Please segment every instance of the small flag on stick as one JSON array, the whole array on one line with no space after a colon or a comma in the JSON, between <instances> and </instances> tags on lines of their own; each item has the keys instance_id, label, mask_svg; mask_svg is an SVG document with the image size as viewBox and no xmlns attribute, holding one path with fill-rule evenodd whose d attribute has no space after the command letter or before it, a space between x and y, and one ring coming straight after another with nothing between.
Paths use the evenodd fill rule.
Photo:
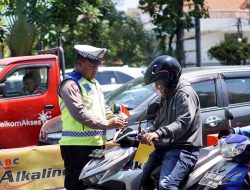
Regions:
<instances>
[{"instance_id":1,"label":"small flag on stick","mask_svg":"<svg viewBox=\"0 0 250 190\"><path fill-rule=\"evenodd\" d=\"M125 106L121 105L120 106L120 112L122 115L121 114L122 118L124 115L127 119L127 117L131 117L130 113L129 112Z\"/></svg>"}]
</instances>

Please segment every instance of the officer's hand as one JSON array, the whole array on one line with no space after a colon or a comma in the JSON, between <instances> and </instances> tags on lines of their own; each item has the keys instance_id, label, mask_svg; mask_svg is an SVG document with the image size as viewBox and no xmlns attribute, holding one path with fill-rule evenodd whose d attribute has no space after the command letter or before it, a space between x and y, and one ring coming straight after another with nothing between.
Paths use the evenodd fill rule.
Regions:
<instances>
[{"instance_id":1,"label":"officer's hand","mask_svg":"<svg viewBox=\"0 0 250 190\"><path fill-rule=\"evenodd\" d=\"M109 119L109 123L108 127L113 128L123 128L128 126L128 122L123 119L124 118L118 117L113 118Z\"/></svg>"},{"instance_id":2,"label":"officer's hand","mask_svg":"<svg viewBox=\"0 0 250 190\"><path fill-rule=\"evenodd\" d=\"M146 144L152 145L155 143L153 142L159 139L159 138L158 134L154 132L149 132L151 133L145 133L143 136L143 141L146 141Z\"/></svg>"},{"instance_id":3,"label":"officer's hand","mask_svg":"<svg viewBox=\"0 0 250 190\"><path fill-rule=\"evenodd\" d=\"M218 135L218 139L222 139L220 138L228 136L231 134L235 134L234 130L232 129L227 129L225 130L221 130Z\"/></svg>"}]
</instances>

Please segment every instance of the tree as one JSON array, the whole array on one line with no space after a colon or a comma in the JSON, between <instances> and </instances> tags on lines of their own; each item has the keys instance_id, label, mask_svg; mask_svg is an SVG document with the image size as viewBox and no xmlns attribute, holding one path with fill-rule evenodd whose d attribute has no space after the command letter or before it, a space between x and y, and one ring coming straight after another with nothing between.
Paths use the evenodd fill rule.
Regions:
<instances>
[{"instance_id":1,"label":"tree","mask_svg":"<svg viewBox=\"0 0 250 190\"><path fill-rule=\"evenodd\" d=\"M35 29L33 25L27 22L24 12L24 2L23 0L19 0L17 1L9 1L9 7L13 7L12 11L12 15L7 15L8 27L8 32L6 32L7 27L1 26L1 37L2 44L5 40L11 52L11 56L19 56L30 55L31 53L34 40L35 36ZM1 7L3 10L3 7L1 3ZM4 37L6 39L2 39Z\"/></svg>"},{"instance_id":2,"label":"tree","mask_svg":"<svg viewBox=\"0 0 250 190\"><path fill-rule=\"evenodd\" d=\"M118 58L123 62L128 65L135 66L140 66L148 64L152 59L151 55L155 52L151 52L152 43L154 36L148 32L143 29L143 24L139 21L120 13L117 13L118 15L114 21L110 23L111 29L108 36L112 36L111 41L112 46L110 46L111 50L111 56L114 59Z\"/></svg>"},{"instance_id":3,"label":"tree","mask_svg":"<svg viewBox=\"0 0 250 190\"><path fill-rule=\"evenodd\" d=\"M0 18L0 59L3 58L3 57L4 48L6 43L6 39L7 31L8 33L7 27L4 22L2 18Z\"/></svg>"},{"instance_id":4,"label":"tree","mask_svg":"<svg viewBox=\"0 0 250 190\"><path fill-rule=\"evenodd\" d=\"M11 26L9 35L7 35L7 44L11 52L12 57L13 56L20 56L31 55L33 45L35 37L35 26L27 22L25 15L23 12L24 0L19 0L17 1L16 2L16 9L15 13L14 22Z\"/></svg>"},{"instance_id":5,"label":"tree","mask_svg":"<svg viewBox=\"0 0 250 190\"><path fill-rule=\"evenodd\" d=\"M171 55L175 55L180 60L181 64L184 57L183 41L184 29L188 30L194 27L194 18L198 18L207 17L208 13L207 9L204 4L204 0L170 0L166 1L158 0L140 0L139 3L141 9L145 12L149 14L152 19L152 23L156 26L154 30L156 31L157 36L161 41L161 47L162 51L167 52ZM174 52L172 45L174 37L176 37L176 48ZM168 39L168 49L166 49L165 44L167 37ZM195 8L197 5L198 9Z\"/></svg>"},{"instance_id":6,"label":"tree","mask_svg":"<svg viewBox=\"0 0 250 190\"><path fill-rule=\"evenodd\" d=\"M250 44L247 43L247 39L245 37L240 43L236 37L229 37L224 40L224 41L217 45L209 49L208 53L211 58L214 58L218 60L224 65L243 65L247 64L247 60L249 60L250 58Z\"/></svg>"},{"instance_id":7,"label":"tree","mask_svg":"<svg viewBox=\"0 0 250 190\"><path fill-rule=\"evenodd\" d=\"M61 36L63 40L63 44L65 52L66 64L67 68L74 66L75 54L73 47L76 44L89 44L100 47L105 47L110 50L105 57L105 63L109 64L116 62L136 66L144 65L148 63L148 57L150 57L149 50L150 41L153 41L154 37L143 29L143 25L138 21L127 16L124 12L120 12L116 10L115 5L112 0L87 0L83 1L79 0L26 0L23 7L24 9L23 14L25 14L28 22L34 25L37 31L33 50L39 50L41 41L43 41L45 48L56 47L58 37ZM15 4L9 2L14 2L17 0L6 0L0 4L1 5L5 6L5 11L1 14L8 17L14 14Z\"/></svg>"}]
</instances>

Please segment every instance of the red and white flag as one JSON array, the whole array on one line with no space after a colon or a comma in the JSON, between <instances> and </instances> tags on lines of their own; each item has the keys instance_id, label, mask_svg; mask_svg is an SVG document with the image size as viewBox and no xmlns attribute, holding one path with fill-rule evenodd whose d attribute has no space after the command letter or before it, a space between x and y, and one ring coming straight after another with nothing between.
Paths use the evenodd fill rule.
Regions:
<instances>
[{"instance_id":1,"label":"red and white flag","mask_svg":"<svg viewBox=\"0 0 250 190\"><path fill-rule=\"evenodd\" d=\"M121 105L120 106L120 113L121 117L127 119L125 118L131 117L131 116L129 112L125 106Z\"/></svg>"}]
</instances>

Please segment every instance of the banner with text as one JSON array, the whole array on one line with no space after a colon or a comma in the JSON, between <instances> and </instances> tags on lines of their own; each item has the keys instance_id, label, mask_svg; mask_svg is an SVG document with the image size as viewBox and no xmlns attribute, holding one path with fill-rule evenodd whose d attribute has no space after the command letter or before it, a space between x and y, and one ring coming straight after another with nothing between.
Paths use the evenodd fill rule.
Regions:
<instances>
[{"instance_id":1,"label":"banner with text","mask_svg":"<svg viewBox=\"0 0 250 190\"><path fill-rule=\"evenodd\" d=\"M59 145L49 145L45 146L39 146L0 150L0 189L3 190L41 190L46 190L58 188L62 188L64 181L64 170L63 161L61 157Z\"/></svg>"}]
</instances>

